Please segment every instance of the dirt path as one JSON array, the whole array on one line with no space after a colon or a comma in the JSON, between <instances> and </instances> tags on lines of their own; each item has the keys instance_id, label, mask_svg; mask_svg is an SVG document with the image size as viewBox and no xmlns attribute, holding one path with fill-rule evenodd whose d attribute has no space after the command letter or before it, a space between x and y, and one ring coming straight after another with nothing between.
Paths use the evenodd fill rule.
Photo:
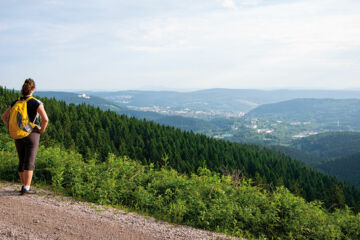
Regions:
<instances>
[{"instance_id":1,"label":"dirt path","mask_svg":"<svg viewBox=\"0 0 360 240\"><path fill-rule=\"evenodd\" d=\"M0 239L8 240L12 239L20 240L27 239L31 240L40 239L118 239L134 240L141 239L147 240L178 239L187 239L191 240L204 239L226 239L225 235L217 234L184 226L176 226L153 219L111 208L105 210L104 207L75 201L70 198L64 199L58 196L54 197L53 194L41 189L40 194L34 195L27 195L21 196L18 191L21 186L7 183L0 183Z\"/></svg>"}]
</instances>

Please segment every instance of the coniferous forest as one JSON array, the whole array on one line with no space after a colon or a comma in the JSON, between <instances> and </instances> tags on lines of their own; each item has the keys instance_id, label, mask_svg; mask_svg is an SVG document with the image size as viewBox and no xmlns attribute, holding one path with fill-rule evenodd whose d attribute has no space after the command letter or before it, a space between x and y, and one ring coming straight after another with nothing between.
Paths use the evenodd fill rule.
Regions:
<instances>
[{"instance_id":1,"label":"coniferous forest","mask_svg":"<svg viewBox=\"0 0 360 240\"><path fill-rule=\"evenodd\" d=\"M238 179L236 175L230 176L225 176L200 167L197 172L187 176L165 166L155 170L153 163L146 166L136 161L123 157L116 157L111 153L104 162L99 162L92 158L85 162L82 155L71 150L65 150L58 147L45 147L41 145L37 155L37 165L33 180L38 184L45 185L57 193L65 194L75 199L123 208L173 223L191 226L227 234L248 239L292 239L296 240L309 239L317 240L330 239L339 240L360 238L360 213L354 214L347 206L343 209L334 209L330 212L324 208L324 204L318 201L309 202L291 193L283 186L278 187L273 191L268 191L260 186L255 186L251 180ZM6 134L0 132L0 180L13 181L18 180L17 172L17 154L12 139Z\"/></svg>"},{"instance_id":2,"label":"coniferous forest","mask_svg":"<svg viewBox=\"0 0 360 240\"><path fill-rule=\"evenodd\" d=\"M302 162L293 160L288 156L260 146L234 143L221 140L216 140L203 135L186 132L167 126L157 124L153 122L129 117L83 104L79 105L72 104L68 105L64 102L46 98L41 98L49 117L50 123L47 133L42 136L42 143L46 146L58 146L62 148L79 152L83 157L84 162L90 159L95 159L99 164L107 160L109 153L119 156L125 156L137 160L146 165L153 163L156 169L165 165L172 168L181 173L189 175L196 172L201 167L205 167L213 171L225 174L236 174L240 178L252 178L257 185L273 190L278 186L285 186L293 193L309 201L322 200L328 209L342 208L346 205L350 206L354 211L359 212L360 202L360 190L311 168ZM19 96L18 92L0 87L0 108L2 112ZM1 132L7 132L5 126L1 123Z\"/></svg>"}]
</instances>

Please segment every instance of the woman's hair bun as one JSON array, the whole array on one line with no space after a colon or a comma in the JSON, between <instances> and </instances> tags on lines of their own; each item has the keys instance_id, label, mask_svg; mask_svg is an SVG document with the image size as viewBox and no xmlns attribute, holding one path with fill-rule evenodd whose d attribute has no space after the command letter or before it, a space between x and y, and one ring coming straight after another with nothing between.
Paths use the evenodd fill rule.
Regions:
<instances>
[{"instance_id":1,"label":"woman's hair bun","mask_svg":"<svg viewBox=\"0 0 360 240\"><path fill-rule=\"evenodd\" d=\"M23 96L26 96L30 94L33 89L35 89L35 83L33 79L29 78L27 79L26 79L22 87L22 88L21 92Z\"/></svg>"}]
</instances>

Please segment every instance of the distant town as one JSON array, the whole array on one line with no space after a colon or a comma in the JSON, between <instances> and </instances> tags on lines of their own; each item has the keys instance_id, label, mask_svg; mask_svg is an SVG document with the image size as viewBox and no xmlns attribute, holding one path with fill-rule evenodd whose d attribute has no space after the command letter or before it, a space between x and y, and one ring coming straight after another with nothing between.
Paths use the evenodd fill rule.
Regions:
<instances>
[{"instance_id":1,"label":"distant town","mask_svg":"<svg viewBox=\"0 0 360 240\"><path fill-rule=\"evenodd\" d=\"M187 117L199 117L197 118L206 117L216 117L216 116L228 118L235 117L243 117L245 114L245 112L233 112L214 110L208 111L192 109L187 107L188 108L178 109L176 110L169 106L163 107L156 105L149 107L145 107L129 106L130 105L126 106L130 109L134 110L143 111L148 111L169 115L175 115Z\"/></svg>"},{"instance_id":2,"label":"distant town","mask_svg":"<svg viewBox=\"0 0 360 240\"><path fill-rule=\"evenodd\" d=\"M83 94L79 94L78 97L81 98L89 99L92 98L84 93Z\"/></svg>"}]
</instances>

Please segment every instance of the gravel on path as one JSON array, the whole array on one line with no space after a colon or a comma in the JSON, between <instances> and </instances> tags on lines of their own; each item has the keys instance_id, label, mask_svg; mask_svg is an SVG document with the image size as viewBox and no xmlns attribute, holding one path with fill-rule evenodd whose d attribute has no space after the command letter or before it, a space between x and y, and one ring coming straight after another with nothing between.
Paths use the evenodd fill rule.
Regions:
<instances>
[{"instance_id":1,"label":"gravel on path","mask_svg":"<svg viewBox=\"0 0 360 240\"><path fill-rule=\"evenodd\" d=\"M19 190L21 186L17 184L7 183L0 183L0 240L29 240L46 239L50 240L61 239L97 239L152 240L176 239L181 240L230 239L239 239L234 237L228 237L224 234L220 234L181 225L173 225L162 221L158 221L151 217L146 217L136 214L127 212L110 207L109 208L89 203L76 201L71 198L53 195L50 191L40 189L39 194L33 195L20 195Z\"/></svg>"}]
</instances>

